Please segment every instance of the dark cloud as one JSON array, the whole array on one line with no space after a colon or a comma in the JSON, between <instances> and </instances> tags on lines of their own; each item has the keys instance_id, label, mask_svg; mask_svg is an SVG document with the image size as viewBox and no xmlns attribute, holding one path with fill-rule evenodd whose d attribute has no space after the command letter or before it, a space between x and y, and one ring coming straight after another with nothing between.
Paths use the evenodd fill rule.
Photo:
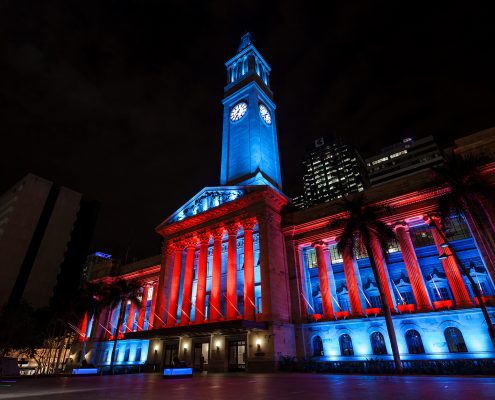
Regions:
<instances>
[{"instance_id":1,"label":"dark cloud","mask_svg":"<svg viewBox=\"0 0 495 400\"><path fill-rule=\"evenodd\" d=\"M248 30L253 33L257 47L272 66L272 86L278 108L277 117L284 184L289 193L297 188L300 178L301 143L309 143L313 138L332 132L344 137L366 156L404 136L434 134L443 145L449 145L455 137L494 125L495 85L492 53L495 30L488 12L469 3L445 5L380 1L332 3L324 10L315 2L247 2L215 1L198 3L151 1L65 1L38 2L14 0L0 2L0 105L2 137L0 186L3 190L29 171L75 189L103 202L94 247L121 255L128 248L131 255L139 257L156 253L160 249L152 228L204 186L219 182L222 100L225 73L223 63L235 53L240 36Z\"/></svg>"}]
</instances>

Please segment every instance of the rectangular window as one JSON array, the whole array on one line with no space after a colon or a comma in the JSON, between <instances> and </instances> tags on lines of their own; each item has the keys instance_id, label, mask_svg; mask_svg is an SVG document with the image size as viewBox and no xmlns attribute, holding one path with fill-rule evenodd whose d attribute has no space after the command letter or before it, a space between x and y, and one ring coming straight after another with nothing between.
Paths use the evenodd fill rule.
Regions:
<instances>
[{"instance_id":1,"label":"rectangular window","mask_svg":"<svg viewBox=\"0 0 495 400\"><path fill-rule=\"evenodd\" d=\"M307 268L311 269L312 268L316 268L317 266L317 264L316 253L314 249L311 249L306 252L307 266Z\"/></svg>"},{"instance_id":2,"label":"rectangular window","mask_svg":"<svg viewBox=\"0 0 495 400\"><path fill-rule=\"evenodd\" d=\"M434 241L430 231L430 228L426 225L421 225L419 226L411 227L410 230L411 239L415 248L417 248L432 245L434 244Z\"/></svg>"},{"instance_id":3,"label":"rectangular window","mask_svg":"<svg viewBox=\"0 0 495 400\"><path fill-rule=\"evenodd\" d=\"M331 263L334 264L343 262L342 256L340 254L337 249L337 245L333 244L329 246L330 253Z\"/></svg>"},{"instance_id":4,"label":"rectangular window","mask_svg":"<svg viewBox=\"0 0 495 400\"><path fill-rule=\"evenodd\" d=\"M435 298L436 301L445 300L449 300L450 298L450 294L447 288L443 286L439 286L437 285L436 289L434 286L433 290Z\"/></svg>"},{"instance_id":5,"label":"rectangular window","mask_svg":"<svg viewBox=\"0 0 495 400\"><path fill-rule=\"evenodd\" d=\"M372 307L377 308L381 308L381 303L379 295L377 296L369 296L369 300L372 306Z\"/></svg>"},{"instance_id":6,"label":"rectangular window","mask_svg":"<svg viewBox=\"0 0 495 400\"><path fill-rule=\"evenodd\" d=\"M462 216L458 215L454 215L449 218L446 224L445 228L445 232L446 236L449 241L453 241L468 238L471 236L468 227L465 222Z\"/></svg>"}]
</instances>

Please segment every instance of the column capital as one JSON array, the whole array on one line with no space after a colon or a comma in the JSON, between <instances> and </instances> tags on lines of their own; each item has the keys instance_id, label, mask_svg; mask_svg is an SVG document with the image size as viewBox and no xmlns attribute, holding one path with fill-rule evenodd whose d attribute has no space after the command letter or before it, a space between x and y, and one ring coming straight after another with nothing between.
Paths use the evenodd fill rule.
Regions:
<instances>
[{"instance_id":1,"label":"column capital","mask_svg":"<svg viewBox=\"0 0 495 400\"><path fill-rule=\"evenodd\" d=\"M431 227L440 228L442 225L442 220L440 216L441 215L435 214L424 215L423 219L427 225L428 224Z\"/></svg>"},{"instance_id":2,"label":"column capital","mask_svg":"<svg viewBox=\"0 0 495 400\"><path fill-rule=\"evenodd\" d=\"M185 238L184 243L186 248L193 248L197 246L198 242L198 240L196 236L193 236Z\"/></svg>"},{"instance_id":3,"label":"column capital","mask_svg":"<svg viewBox=\"0 0 495 400\"><path fill-rule=\"evenodd\" d=\"M211 230L211 233L215 241L216 240L221 240L223 236L225 231L224 227L218 227L216 228Z\"/></svg>"},{"instance_id":4,"label":"column capital","mask_svg":"<svg viewBox=\"0 0 495 400\"><path fill-rule=\"evenodd\" d=\"M186 244L183 238L178 240L177 240L171 244L172 245L176 253L177 252L183 251L186 246Z\"/></svg>"},{"instance_id":5,"label":"column capital","mask_svg":"<svg viewBox=\"0 0 495 400\"><path fill-rule=\"evenodd\" d=\"M228 224L225 228L229 236L232 236L237 235L238 232L240 228L240 226L239 222L235 222Z\"/></svg>"},{"instance_id":6,"label":"column capital","mask_svg":"<svg viewBox=\"0 0 495 400\"><path fill-rule=\"evenodd\" d=\"M409 225L404 221L400 221L391 225L391 227L395 233L398 229L403 228L408 232L409 230Z\"/></svg>"},{"instance_id":7,"label":"column capital","mask_svg":"<svg viewBox=\"0 0 495 400\"><path fill-rule=\"evenodd\" d=\"M211 233L208 231L205 231L198 233L197 238L198 236L199 241L201 244L208 243L211 237Z\"/></svg>"},{"instance_id":8,"label":"column capital","mask_svg":"<svg viewBox=\"0 0 495 400\"><path fill-rule=\"evenodd\" d=\"M256 217L251 217L241 220L241 224L244 230L244 231L249 230L253 230L258 221Z\"/></svg>"},{"instance_id":9,"label":"column capital","mask_svg":"<svg viewBox=\"0 0 495 400\"><path fill-rule=\"evenodd\" d=\"M318 247L324 247L328 244L325 241L321 240L317 241L316 241L311 244L311 248L312 247L316 249Z\"/></svg>"},{"instance_id":10,"label":"column capital","mask_svg":"<svg viewBox=\"0 0 495 400\"><path fill-rule=\"evenodd\" d=\"M175 251L175 247L173 243L167 243L162 246L162 256L168 256L174 253Z\"/></svg>"}]
</instances>

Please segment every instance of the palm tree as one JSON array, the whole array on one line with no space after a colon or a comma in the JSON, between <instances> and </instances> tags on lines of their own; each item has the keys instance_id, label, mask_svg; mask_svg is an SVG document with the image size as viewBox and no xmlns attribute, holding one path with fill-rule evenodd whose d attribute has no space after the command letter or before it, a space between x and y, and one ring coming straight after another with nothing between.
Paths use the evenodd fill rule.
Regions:
<instances>
[{"instance_id":1,"label":"palm tree","mask_svg":"<svg viewBox=\"0 0 495 400\"><path fill-rule=\"evenodd\" d=\"M106 295L105 293L106 302L111 309L120 306L119 314L116 328L111 356L111 364L110 368L112 375L114 371L115 352L125 314L126 306L129 302L138 306L140 305L140 293L142 285L135 281L128 281L121 279L112 283L106 287Z\"/></svg>"},{"instance_id":2,"label":"palm tree","mask_svg":"<svg viewBox=\"0 0 495 400\"><path fill-rule=\"evenodd\" d=\"M450 192L442 197L439 202L439 208L444 224L452 213L463 214L466 218L472 222L476 231L480 233L480 240L484 242L484 246L491 254L492 260L490 264L495 260L495 239L490 224L490 217L486 211L486 204L493 204L495 197L495 186L488 180L488 174L482 173L482 167L488 163L487 159L483 157L469 156L462 157L454 153L445 158L444 164L433 169L439 183L445 184L450 188ZM495 265L490 265L492 279L495 278Z\"/></svg>"},{"instance_id":3,"label":"palm tree","mask_svg":"<svg viewBox=\"0 0 495 400\"><path fill-rule=\"evenodd\" d=\"M85 282L78 290L72 303L71 312L71 318L77 323L83 319L86 314L89 318L93 317L94 325L98 319L105 305L105 302L103 298L105 294L105 288L101 283L95 282ZM87 338L85 336L85 332L82 332L83 340L83 347L82 354L85 358Z\"/></svg>"},{"instance_id":4,"label":"palm tree","mask_svg":"<svg viewBox=\"0 0 495 400\"><path fill-rule=\"evenodd\" d=\"M355 252L360 249L365 249L368 255L372 271L376 281L376 285L379 293L392 350L394 361L397 372L402 372L402 365L398 348L396 336L391 314L391 306L388 302L372 250L372 242L377 240L384 254L386 254L388 247L388 243L395 238L395 232L379 219L379 215L382 215L389 210L382 207L376 207L367 205L363 196L349 198L343 201L344 209L347 213L345 217L332 221L330 225L330 229L337 229L342 230L341 234L337 237L337 249L342 254L347 253L355 257Z\"/></svg>"},{"instance_id":5,"label":"palm tree","mask_svg":"<svg viewBox=\"0 0 495 400\"><path fill-rule=\"evenodd\" d=\"M472 289L477 299L486 323L490 339L495 348L495 328L492 323L492 322L482 298L482 295L472 276L463 263L456 252L451 245L442 229L437 223L434 218L430 218L431 224L436 228L445 244L450 250L452 255L463 274L467 277L472 287Z\"/></svg>"},{"instance_id":6,"label":"palm tree","mask_svg":"<svg viewBox=\"0 0 495 400\"><path fill-rule=\"evenodd\" d=\"M492 202L495 197L495 187L488 181L487 176L481 173L481 168L486 162L485 158L469 156L462 157L454 153L447 156L443 165L434 168L434 172L441 183L448 185L451 191L439 199L439 207L442 223L445 225L452 214L460 214L465 216L474 224L474 228L482 234L481 240L485 240L488 251L495 251L495 241L488 225L489 216L486 212L484 204ZM469 281L487 324L489 335L495 347L495 329L482 298L482 294L471 275L449 242L441 227L431 218L431 223L435 226L446 246L448 246L458 266ZM492 278L495 271L491 271Z\"/></svg>"}]
</instances>

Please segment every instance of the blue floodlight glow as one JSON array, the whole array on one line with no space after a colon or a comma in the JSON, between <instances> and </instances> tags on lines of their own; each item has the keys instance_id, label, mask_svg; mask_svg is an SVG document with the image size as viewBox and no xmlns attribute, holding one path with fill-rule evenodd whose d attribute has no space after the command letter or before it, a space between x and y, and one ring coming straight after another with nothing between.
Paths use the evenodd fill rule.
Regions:
<instances>
[{"instance_id":1,"label":"blue floodlight glow","mask_svg":"<svg viewBox=\"0 0 495 400\"><path fill-rule=\"evenodd\" d=\"M192 376L192 368L165 368L163 372L163 376L166 377L179 377Z\"/></svg>"},{"instance_id":2,"label":"blue floodlight glow","mask_svg":"<svg viewBox=\"0 0 495 400\"><path fill-rule=\"evenodd\" d=\"M98 369L96 368L78 368L72 370L72 375L95 375L98 373Z\"/></svg>"},{"instance_id":3,"label":"blue floodlight glow","mask_svg":"<svg viewBox=\"0 0 495 400\"><path fill-rule=\"evenodd\" d=\"M107 254L102 252L96 252L95 255L96 256L101 258L108 259L112 258L112 255L111 254Z\"/></svg>"}]
</instances>

